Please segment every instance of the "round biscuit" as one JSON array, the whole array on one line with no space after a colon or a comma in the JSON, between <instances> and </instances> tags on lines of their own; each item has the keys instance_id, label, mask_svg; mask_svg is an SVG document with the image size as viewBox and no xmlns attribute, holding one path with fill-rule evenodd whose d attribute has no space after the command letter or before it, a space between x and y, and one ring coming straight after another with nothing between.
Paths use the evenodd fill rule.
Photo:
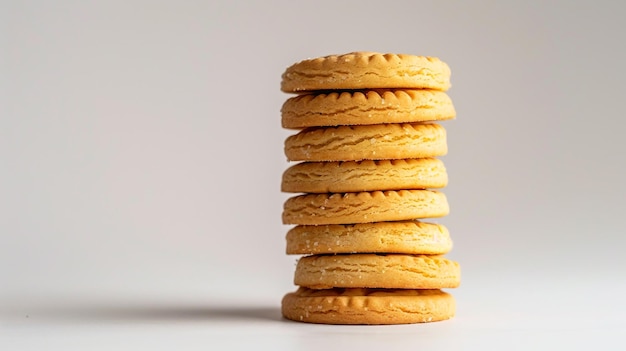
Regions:
<instances>
[{"instance_id":1,"label":"round biscuit","mask_svg":"<svg viewBox=\"0 0 626 351\"><path fill-rule=\"evenodd\" d=\"M300 287L297 291L286 294L282 300L282 313L284 317L291 320L310 323L331 324L355 324L378 325L401 324L432 322L450 319L455 315L455 301L452 295L440 290L390 289L364 289L360 288L348 289L332 289L316 290Z\"/></svg>"},{"instance_id":2,"label":"round biscuit","mask_svg":"<svg viewBox=\"0 0 626 351\"><path fill-rule=\"evenodd\" d=\"M281 187L282 192L301 193L332 193L355 192L383 190L389 190L443 188L448 184L448 176L443 161L433 158L422 158L420 159L346 161L324 162L304 162L296 164L290 167L283 173Z\"/></svg>"},{"instance_id":3,"label":"round biscuit","mask_svg":"<svg viewBox=\"0 0 626 351\"><path fill-rule=\"evenodd\" d=\"M290 136L285 140L284 151L289 161L357 161L367 159L379 160L384 159L404 159L442 156L447 153L446 131L441 125L430 123L406 123L402 124L390 124L307 128L294 135Z\"/></svg>"},{"instance_id":4,"label":"round biscuit","mask_svg":"<svg viewBox=\"0 0 626 351\"><path fill-rule=\"evenodd\" d=\"M353 193L315 194L307 194L288 198L284 204L282 216L283 224L312 225L370 223L374 222L410 220L446 216L449 212L449 206L444 193L432 190L401 190L397 191L380 191Z\"/></svg>"},{"instance_id":5,"label":"round biscuit","mask_svg":"<svg viewBox=\"0 0 626 351\"><path fill-rule=\"evenodd\" d=\"M294 93L324 90L348 90L386 88L400 88L433 89L445 91L450 88L450 68L446 63L435 57L399 54L368 52L353 52L348 54L333 55L303 60L288 67L282 75L281 91Z\"/></svg>"},{"instance_id":6,"label":"round biscuit","mask_svg":"<svg viewBox=\"0 0 626 351\"><path fill-rule=\"evenodd\" d=\"M444 91L410 89L409 90L357 91L348 91L301 95L286 100L281 109L282 121L282 127L292 129L299 129L317 126L357 125L418 122L424 121L447 120L455 118L456 114L452 101Z\"/></svg>"},{"instance_id":7,"label":"round biscuit","mask_svg":"<svg viewBox=\"0 0 626 351\"><path fill-rule=\"evenodd\" d=\"M438 224L415 221L399 221L397 222L380 222L349 225L302 225L296 226L288 231L286 237L286 253L302 255L321 254L366 253L390 253L438 255L448 253L452 248L452 241L446 227Z\"/></svg>"},{"instance_id":8,"label":"round biscuit","mask_svg":"<svg viewBox=\"0 0 626 351\"><path fill-rule=\"evenodd\" d=\"M428 289L457 288L460 283L460 267L458 263L437 255L380 254L340 254L338 255L315 255L303 257L298 261L294 277L294 284L313 289L342 288L374 288L397 289Z\"/></svg>"}]
</instances>

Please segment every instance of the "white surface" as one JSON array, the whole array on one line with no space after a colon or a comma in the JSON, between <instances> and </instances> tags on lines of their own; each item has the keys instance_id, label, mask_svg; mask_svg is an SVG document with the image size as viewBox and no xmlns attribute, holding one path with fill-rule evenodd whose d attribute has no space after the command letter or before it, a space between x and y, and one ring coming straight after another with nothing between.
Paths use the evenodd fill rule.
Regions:
<instances>
[{"instance_id":1,"label":"white surface","mask_svg":"<svg viewBox=\"0 0 626 351\"><path fill-rule=\"evenodd\" d=\"M624 92L626 52L625 1L390 1L360 0L192 1L114 0L0 1L0 350L218 349L223 343L239 349L420 349L583 349L624 350L626 240L624 218L626 191ZM280 129L280 106L289 95L279 92L280 76L287 66L303 58L360 50L439 56L452 67L452 97L459 117L447 123L449 154L443 158L451 180L445 191L452 213L438 221L449 228L456 247L448 256L462 263L462 288L451 291L458 300L458 316L450 322L395 327L355 327L307 325L279 320L278 306L281 296L291 290L295 258L284 255L286 227L279 222L285 194L279 192L280 176L287 166L282 147L288 132Z\"/></svg>"},{"instance_id":2,"label":"white surface","mask_svg":"<svg viewBox=\"0 0 626 351\"><path fill-rule=\"evenodd\" d=\"M36 302L25 305L15 304L5 314L0 335L0 350L113 350L216 350L220 349L307 350L377 350L417 348L431 350L592 350L601 345L604 350L623 350L626 345L626 307L622 300L626 290L626 283L603 279L586 279L585 284L569 281L565 277L546 280L541 279L512 281L508 279L488 280L475 279L454 292L458 305L458 314L454 319L437 323L391 326L337 326L305 324L282 319L277 300L250 298L244 300L187 298L183 301L144 298L140 301L101 299L76 301Z\"/></svg>"}]
</instances>

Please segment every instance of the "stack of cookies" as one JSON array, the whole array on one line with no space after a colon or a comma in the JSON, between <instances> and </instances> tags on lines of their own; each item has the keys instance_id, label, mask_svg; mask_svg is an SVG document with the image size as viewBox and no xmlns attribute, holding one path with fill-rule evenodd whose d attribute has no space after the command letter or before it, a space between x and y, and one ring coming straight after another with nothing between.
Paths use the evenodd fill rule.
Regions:
<instances>
[{"instance_id":1,"label":"stack of cookies","mask_svg":"<svg viewBox=\"0 0 626 351\"><path fill-rule=\"evenodd\" d=\"M395 324L437 321L451 318L456 311L453 297L440 289L457 287L461 281L459 264L442 256L453 247L448 231L443 225L420 220L448 215L449 208L445 195L436 189L446 186L448 180L444 163L435 157L447 154L446 130L434 121L453 119L456 111L446 92L450 85L450 71L448 66L437 58L407 55L356 52L301 61L288 68L282 77L281 91L299 94L285 101L281 111L283 128L300 130L285 140L285 153L289 161L300 162L285 170L282 181L282 191L300 194L290 198L284 204L283 223L295 226L287 234L287 254L304 255L297 263L294 282L300 288L282 299L282 313L286 318L304 322L334 324Z\"/></svg>"}]
</instances>

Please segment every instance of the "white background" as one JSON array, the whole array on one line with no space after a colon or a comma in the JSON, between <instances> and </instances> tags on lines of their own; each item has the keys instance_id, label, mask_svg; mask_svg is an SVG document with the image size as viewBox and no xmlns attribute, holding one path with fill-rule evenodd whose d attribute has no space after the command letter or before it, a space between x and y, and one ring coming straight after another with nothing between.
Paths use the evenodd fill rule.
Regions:
<instances>
[{"instance_id":1,"label":"white background","mask_svg":"<svg viewBox=\"0 0 626 351\"><path fill-rule=\"evenodd\" d=\"M626 175L623 106L626 76L624 6L618 2L544 1L509 2L413 1L0 1L0 345L3 350L80 349L215 349L218 344L240 349L265 347L275 349L426 347L430 349L543 349L624 348L626 281L624 271ZM280 76L286 67L300 59L359 50L438 56L451 65L453 86L449 93L457 107L458 119L443 124L448 130L449 154L443 158L451 180L446 190L452 213L439 221L449 228L456 246L448 256L462 263L462 287L452 291L459 307L455 320L425 325L381 327L316 326L280 320L279 303L284 294L295 289L292 283L295 258L284 255L284 236L288 228L280 223L282 204L288 195L279 193L281 172L288 166L281 146L291 132L280 129L280 105L289 96L279 91Z\"/></svg>"}]
</instances>

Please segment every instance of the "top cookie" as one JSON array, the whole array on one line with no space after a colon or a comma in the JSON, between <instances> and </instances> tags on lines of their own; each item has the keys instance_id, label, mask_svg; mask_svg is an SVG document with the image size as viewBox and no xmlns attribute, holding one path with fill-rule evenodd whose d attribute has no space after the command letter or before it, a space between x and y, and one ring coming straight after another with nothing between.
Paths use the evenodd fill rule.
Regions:
<instances>
[{"instance_id":1,"label":"top cookie","mask_svg":"<svg viewBox=\"0 0 626 351\"><path fill-rule=\"evenodd\" d=\"M450 70L447 64L435 57L419 56L400 54L385 54L370 52L355 52L341 55L333 55L312 59L303 60L289 67L282 75L281 90L285 92L298 93L323 90L343 90L395 88L432 89L446 91L450 86Z\"/></svg>"}]
</instances>

